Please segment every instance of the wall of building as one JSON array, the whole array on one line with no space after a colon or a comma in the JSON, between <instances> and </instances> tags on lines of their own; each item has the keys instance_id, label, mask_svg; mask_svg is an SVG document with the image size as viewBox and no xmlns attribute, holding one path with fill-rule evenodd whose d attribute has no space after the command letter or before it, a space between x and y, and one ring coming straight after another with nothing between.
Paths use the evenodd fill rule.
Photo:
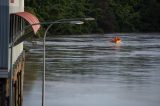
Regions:
<instances>
[{"instance_id":1,"label":"wall of building","mask_svg":"<svg viewBox=\"0 0 160 106\"><path fill-rule=\"evenodd\" d=\"M23 12L24 10L24 0L10 0L10 5L9 3L10 7L10 13Z\"/></svg>"},{"instance_id":2,"label":"wall of building","mask_svg":"<svg viewBox=\"0 0 160 106\"><path fill-rule=\"evenodd\" d=\"M8 56L10 56L9 49L8 51L9 45L9 17L9 13L12 14L10 13L23 12L24 10L24 0L0 0L0 52L1 50L0 55L0 78L3 77L8 77L8 73L9 67L8 69L8 64L10 60L8 60ZM13 63L15 62L18 57L23 51L23 43L20 43L20 44L14 47L13 50Z\"/></svg>"},{"instance_id":3,"label":"wall of building","mask_svg":"<svg viewBox=\"0 0 160 106\"><path fill-rule=\"evenodd\" d=\"M24 12L24 0L10 0L9 6L10 4L10 9L9 10L10 14L20 12ZM13 63L14 64L18 57L23 51L23 42L13 48L13 61L12 59ZM14 24L16 24L15 22Z\"/></svg>"},{"instance_id":4,"label":"wall of building","mask_svg":"<svg viewBox=\"0 0 160 106\"><path fill-rule=\"evenodd\" d=\"M11 50L9 46L10 38L11 33L10 26L10 15L11 13L22 12L24 11L24 0L0 0L0 106L8 106L9 104L9 98L10 94L9 92L11 88L9 86L11 83L9 79L9 73L10 53L11 55L10 50ZM13 61L12 59L14 65L13 70L13 74L12 78L14 82L13 84L14 84L13 88L14 90L12 94L14 95L13 100L13 106L22 106L22 101L23 101L22 97L23 97L22 93L23 89L23 81L24 63L24 59L23 46L23 42L13 48ZM17 31L17 26L14 26L16 31L14 31L15 34ZM18 25L17 23L18 21L17 21L12 24L17 25ZM21 26L20 28L22 28Z\"/></svg>"},{"instance_id":5,"label":"wall of building","mask_svg":"<svg viewBox=\"0 0 160 106\"><path fill-rule=\"evenodd\" d=\"M23 86L24 72L24 66L25 58L25 54L24 51L21 55L20 57L19 55L18 62L17 60L14 66L14 73L12 74L14 74L13 78L13 82L14 86L13 89L13 93L14 97L13 98L13 102L14 106L22 106L23 98Z\"/></svg>"},{"instance_id":6,"label":"wall of building","mask_svg":"<svg viewBox=\"0 0 160 106\"><path fill-rule=\"evenodd\" d=\"M19 44L13 48L13 61L12 59L13 63L11 64L14 64L19 56L23 51L23 42Z\"/></svg>"},{"instance_id":7,"label":"wall of building","mask_svg":"<svg viewBox=\"0 0 160 106\"><path fill-rule=\"evenodd\" d=\"M8 6L9 2L8 0L0 0L0 78L4 77L8 77L8 47L9 45L8 46L9 38L9 4Z\"/></svg>"},{"instance_id":8,"label":"wall of building","mask_svg":"<svg viewBox=\"0 0 160 106\"><path fill-rule=\"evenodd\" d=\"M13 82L13 90L12 97L13 95L12 105L15 106L22 106L23 98L23 86L24 70L25 55L24 51L19 57L15 63L13 69L13 78L12 76ZM10 88L9 83L10 85L10 80L6 78L0 78L0 106L9 106L9 100L10 92Z\"/></svg>"}]
</instances>

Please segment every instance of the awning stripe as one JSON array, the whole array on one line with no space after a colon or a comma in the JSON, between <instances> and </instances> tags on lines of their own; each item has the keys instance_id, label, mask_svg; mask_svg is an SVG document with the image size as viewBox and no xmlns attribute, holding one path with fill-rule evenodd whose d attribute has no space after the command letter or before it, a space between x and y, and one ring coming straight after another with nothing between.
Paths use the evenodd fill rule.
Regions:
<instances>
[{"instance_id":1,"label":"awning stripe","mask_svg":"<svg viewBox=\"0 0 160 106\"><path fill-rule=\"evenodd\" d=\"M30 25L38 23L40 23L37 17L28 12L17 12L19 13L15 13L15 15L19 16L27 21ZM33 25L32 28L35 34L37 33L37 32L40 28L40 24L36 25Z\"/></svg>"}]
</instances>

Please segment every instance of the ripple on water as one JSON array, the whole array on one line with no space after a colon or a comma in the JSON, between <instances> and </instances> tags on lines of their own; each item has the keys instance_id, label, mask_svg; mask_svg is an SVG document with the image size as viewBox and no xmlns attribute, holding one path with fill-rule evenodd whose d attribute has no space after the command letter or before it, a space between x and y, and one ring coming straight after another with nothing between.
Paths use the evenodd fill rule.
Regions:
<instances>
[{"instance_id":1,"label":"ripple on water","mask_svg":"<svg viewBox=\"0 0 160 106\"><path fill-rule=\"evenodd\" d=\"M133 33L131 34L124 34L82 35L62 36L58 37L48 38L46 42L46 99L46 105L49 106L55 105L56 106L108 106L106 105L115 106L159 106L160 102L160 76L160 64L160 42L159 44L160 34L139 34ZM31 48L29 54L27 54L25 76L25 81L24 86L28 88L24 88L24 106L39 106L40 104L39 99L40 101L41 88L40 84L41 80L41 76L43 69L42 61L43 51L43 42L39 41L34 41L34 47L30 41L26 43L29 48ZM122 37L122 42L119 46L110 42L110 41L115 35Z\"/></svg>"}]
</instances>

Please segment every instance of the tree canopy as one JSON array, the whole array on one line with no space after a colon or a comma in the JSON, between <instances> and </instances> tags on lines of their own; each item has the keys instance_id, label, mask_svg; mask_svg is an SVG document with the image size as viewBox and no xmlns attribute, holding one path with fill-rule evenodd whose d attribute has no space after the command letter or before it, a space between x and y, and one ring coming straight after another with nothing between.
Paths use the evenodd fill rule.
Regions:
<instances>
[{"instance_id":1,"label":"tree canopy","mask_svg":"<svg viewBox=\"0 0 160 106\"><path fill-rule=\"evenodd\" d=\"M93 22L87 22L83 25L78 26L72 25L59 25L53 26L53 30L49 31L57 34L65 34L96 33L117 32L159 32L160 30L160 13L159 15L160 7L160 1L156 0L25 0L25 7L26 11L32 12L34 14L39 17L40 21L48 21L61 19L76 18L89 17L93 17L97 20Z\"/></svg>"}]
</instances>

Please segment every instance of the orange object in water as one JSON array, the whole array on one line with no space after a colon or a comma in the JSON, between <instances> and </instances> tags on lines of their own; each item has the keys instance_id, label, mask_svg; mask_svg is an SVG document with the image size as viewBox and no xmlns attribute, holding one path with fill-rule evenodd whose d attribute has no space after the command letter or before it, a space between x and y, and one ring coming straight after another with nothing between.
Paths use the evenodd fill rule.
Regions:
<instances>
[{"instance_id":1,"label":"orange object in water","mask_svg":"<svg viewBox=\"0 0 160 106\"><path fill-rule=\"evenodd\" d=\"M115 37L112 41L112 42L118 44L116 43L121 43L121 39L119 37Z\"/></svg>"}]
</instances>

